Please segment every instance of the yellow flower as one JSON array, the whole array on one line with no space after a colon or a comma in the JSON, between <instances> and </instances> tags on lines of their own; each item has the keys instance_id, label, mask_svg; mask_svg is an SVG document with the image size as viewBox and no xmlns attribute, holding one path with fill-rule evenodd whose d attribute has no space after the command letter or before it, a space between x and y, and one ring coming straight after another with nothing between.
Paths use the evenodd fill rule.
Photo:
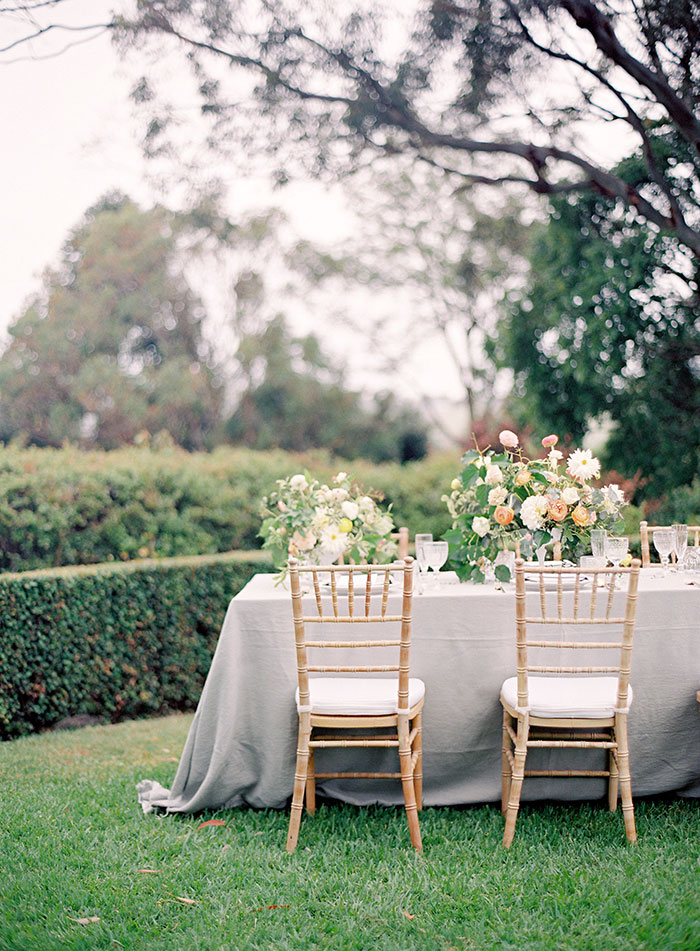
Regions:
<instances>
[{"instance_id":1,"label":"yellow flower","mask_svg":"<svg viewBox=\"0 0 700 951\"><path fill-rule=\"evenodd\" d=\"M341 533L349 533L352 529L352 522L348 517L344 517L339 520L338 526Z\"/></svg>"}]
</instances>

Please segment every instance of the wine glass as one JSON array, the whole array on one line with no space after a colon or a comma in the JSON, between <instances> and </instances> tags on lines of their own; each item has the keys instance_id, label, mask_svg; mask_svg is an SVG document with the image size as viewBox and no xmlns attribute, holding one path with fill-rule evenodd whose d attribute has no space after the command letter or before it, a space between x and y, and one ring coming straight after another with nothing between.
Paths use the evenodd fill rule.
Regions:
<instances>
[{"instance_id":1,"label":"wine glass","mask_svg":"<svg viewBox=\"0 0 700 951\"><path fill-rule=\"evenodd\" d=\"M612 562L614 566L620 567L622 561L627 555L629 548L629 540L628 536L613 536L607 535L605 542L605 557Z\"/></svg>"},{"instance_id":2,"label":"wine glass","mask_svg":"<svg viewBox=\"0 0 700 951\"><path fill-rule=\"evenodd\" d=\"M661 564L662 568L666 568L669 563L669 557L674 547L675 541L675 533L673 529L669 528L665 528L657 530L653 534L653 544L661 559Z\"/></svg>"},{"instance_id":3,"label":"wine glass","mask_svg":"<svg viewBox=\"0 0 700 951\"><path fill-rule=\"evenodd\" d=\"M418 567L419 583L428 570L427 560L425 554L425 544L433 542L433 537L431 533L417 533L415 536L415 556Z\"/></svg>"},{"instance_id":4,"label":"wine glass","mask_svg":"<svg viewBox=\"0 0 700 951\"><path fill-rule=\"evenodd\" d=\"M447 541L433 541L424 543L424 549L428 568L432 568L435 575L437 575L440 569L445 563L447 559L449 547ZM435 577L435 587L439 586L439 577Z\"/></svg>"},{"instance_id":5,"label":"wine glass","mask_svg":"<svg viewBox=\"0 0 700 951\"><path fill-rule=\"evenodd\" d=\"M674 549L678 569L682 569L684 559L686 552L688 540L688 525L677 523L672 526L674 534Z\"/></svg>"},{"instance_id":6,"label":"wine glass","mask_svg":"<svg viewBox=\"0 0 700 951\"><path fill-rule=\"evenodd\" d=\"M592 529L590 533L591 553L595 558L601 558L605 557L605 545L607 534L606 529Z\"/></svg>"}]
</instances>

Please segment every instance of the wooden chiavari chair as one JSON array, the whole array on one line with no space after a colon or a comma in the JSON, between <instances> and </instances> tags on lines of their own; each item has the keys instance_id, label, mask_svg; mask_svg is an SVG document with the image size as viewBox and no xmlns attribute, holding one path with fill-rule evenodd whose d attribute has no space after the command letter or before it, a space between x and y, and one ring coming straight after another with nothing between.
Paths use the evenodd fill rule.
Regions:
<instances>
[{"instance_id":1,"label":"wooden chiavari chair","mask_svg":"<svg viewBox=\"0 0 700 951\"><path fill-rule=\"evenodd\" d=\"M287 849L291 853L296 848L304 799L309 813L315 812L315 780L322 778L400 778L412 845L419 851L423 850L417 813L422 807L422 715L425 687L421 680L409 677L413 572L413 559L408 557L403 562L386 565L301 566L293 559L289 563L298 674L297 707L299 718L298 745ZM315 772L314 750L330 747L342 748L397 747L400 772ZM392 648L397 660L391 664L308 664L308 653L326 650ZM334 640L313 640L307 637L307 627L336 624L349 633ZM388 613L390 577L401 579L401 614ZM374 633L376 623L397 630L392 636L376 639L353 639L353 633ZM310 578L312 605L303 604L301 577ZM392 734L376 733L376 729L392 728ZM315 732L320 728L338 731L330 734ZM330 585L323 586L323 579L330 579ZM392 673L392 677L374 675Z\"/></svg>"},{"instance_id":2,"label":"wooden chiavari chair","mask_svg":"<svg viewBox=\"0 0 700 951\"><path fill-rule=\"evenodd\" d=\"M616 811L619 789L627 840L636 841L627 738L627 715L633 697L629 681L640 562L634 559L630 568L606 568L591 572L587 569L555 567L527 568L528 582L536 589L527 596L525 563L518 558L515 571L517 676L504 681L499 699L503 707L502 810L506 818L503 845L508 849L513 839L524 777L531 776L607 776L609 810ZM528 750L539 747L586 749L601 749L608 752L607 770L525 770ZM568 662L570 658L588 650L611 653L613 659L607 665L585 666ZM566 663L555 664L531 663L534 652L539 661L557 651ZM618 578L628 583L626 593L615 588ZM603 640L592 640L590 632L602 629ZM620 598L624 598L624 611L618 609ZM583 582L583 576L591 576L592 582Z\"/></svg>"},{"instance_id":3,"label":"wooden chiavari chair","mask_svg":"<svg viewBox=\"0 0 700 951\"><path fill-rule=\"evenodd\" d=\"M650 526L647 521L643 520L640 524L641 552L642 556L642 567L646 568L651 566L650 543L653 538L653 533L658 530L671 528L671 526ZM694 544L697 548L700 544L700 525L688 525L688 544ZM671 559L675 562L675 553L671 553Z\"/></svg>"}]
</instances>

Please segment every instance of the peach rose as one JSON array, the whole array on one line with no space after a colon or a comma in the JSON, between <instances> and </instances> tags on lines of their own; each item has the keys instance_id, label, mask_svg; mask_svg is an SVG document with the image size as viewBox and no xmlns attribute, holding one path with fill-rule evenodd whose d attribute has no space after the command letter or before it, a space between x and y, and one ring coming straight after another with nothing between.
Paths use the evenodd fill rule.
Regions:
<instances>
[{"instance_id":1,"label":"peach rose","mask_svg":"<svg viewBox=\"0 0 700 951\"><path fill-rule=\"evenodd\" d=\"M565 519L569 511L568 506L560 499L554 499L549 502L548 507L548 513L554 522L560 522Z\"/></svg>"},{"instance_id":2,"label":"peach rose","mask_svg":"<svg viewBox=\"0 0 700 951\"><path fill-rule=\"evenodd\" d=\"M516 476L514 481L517 486L524 486L531 480L532 476L529 470L525 469L521 469Z\"/></svg>"},{"instance_id":3,"label":"peach rose","mask_svg":"<svg viewBox=\"0 0 700 951\"><path fill-rule=\"evenodd\" d=\"M556 445L558 441L558 435L552 434L547 436L542 439L541 443L544 448L548 448L552 447Z\"/></svg>"},{"instance_id":4,"label":"peach rose","mask_svg":"<svg viewBox=\"0 0 700 951\"><path fill-rule=\"evenodd\" d=\"M511 507L500 505L496 507L494 514L494 518L497 523L503 526L510 524L514 518L514 511Z\"/></svg>"},{"instance_id":5,"label":"peach rose","mask_svg":"<svg viewBox=\"0 0 700 951\"><path fill-rule=\"evenodd\" d=\"M571 516L575 524L580 527L586 526L590 520L590 515L589 510L582 505L578 504L572 511Z\"/></svg>"}]
</instances>

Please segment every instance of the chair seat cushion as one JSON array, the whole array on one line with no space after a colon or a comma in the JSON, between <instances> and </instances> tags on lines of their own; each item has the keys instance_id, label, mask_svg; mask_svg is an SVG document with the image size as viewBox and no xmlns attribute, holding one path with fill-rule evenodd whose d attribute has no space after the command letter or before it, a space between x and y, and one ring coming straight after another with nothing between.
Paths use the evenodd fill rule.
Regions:
<instances>
[{"instance_id":1,"label":"chair seat cushion","mask_svg":"<svg viewBox=\"0 0 700 951\"><path fill-rule=\"evenodd\" d=\"M554 718L606 718L614 716L617 704L618 677L559 677L537 677L528 677L529 711L532 716ZM502 684L501 697L510 707L518 707L517 688L517 677L511 677ZM631 684L628 688L628 707L632 701L633 694Z\"/></svg>"},{"instance_id":2,"label":"chair seat cushion","mask_svg":"<svg viewBox=\"0 0 700 951\"><path fill-rule=\"evenodd\" d=\"M359 677L352 678L331 677L309 678L310 705L312 713L322 715L335 715L339 716L364 715L368 716L391 715L397 713L398 697L398 679ZM421 679L409 678L409 707L415 706L424 696L426 687ZM296 704L299 709L299 692L298 687L295 696Z\"/></svg>"}]
</instances>

